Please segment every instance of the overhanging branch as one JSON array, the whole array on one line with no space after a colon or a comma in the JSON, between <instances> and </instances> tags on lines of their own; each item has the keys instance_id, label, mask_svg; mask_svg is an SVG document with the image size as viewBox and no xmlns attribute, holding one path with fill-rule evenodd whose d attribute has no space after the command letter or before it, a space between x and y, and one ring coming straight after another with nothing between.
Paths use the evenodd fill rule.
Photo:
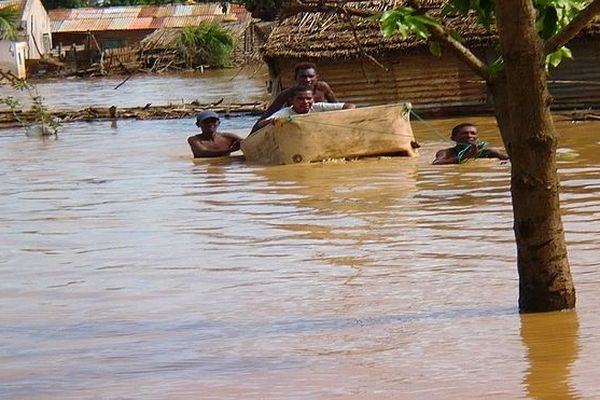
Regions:
<instances>
[{"instance_id":1,"label":"overhanging branch","mask_svg":"<svg viewBox=\"0 0 600 400\"><path fill-rule=\"evenodd\" d=\"M566 44L572 39L589 23L596 17L600 15L600 0L594 0L571 21L568 25L555 35L547 40L544 47L545 54L553 53Z\"/></svg>"},{"instance_id":2,"label":"overhanging branch","mask_svg":"<svg viewBox=\"0 0 600 400\"><path fill-rule=\"evenodd\" d=\"M483 62L465 46L449 35L445 28L441 25L428 26L432 36L437 41L444 45L464 62L478 75L482 78L487 81L491 78L487 65ZM373 11L354 8L346 6L353 0L340 1L332 0L295 0L293 8L295 12L341 12L347 16L356 16L364 18L370 17L378 13ZM410 1L406 2L412 7L427 16L427 13L420 8L418 2ZM594 1L600 2L599 0Z\"/></svg>"}]
</instances>

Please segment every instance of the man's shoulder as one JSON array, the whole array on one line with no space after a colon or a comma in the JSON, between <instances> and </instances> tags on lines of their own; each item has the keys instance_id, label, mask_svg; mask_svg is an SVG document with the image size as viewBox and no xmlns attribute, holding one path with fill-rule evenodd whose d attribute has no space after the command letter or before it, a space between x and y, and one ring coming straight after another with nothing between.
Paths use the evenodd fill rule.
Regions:
<instances>
[{"instance_id":1,"label":"man's shoulder","mask_svg":"<svg viewBox=\"0 0 600 400\"><path fill-rule=\"evenodd\" d=\"M326 91L331 90L330 86L327 82L319 80L314 85L315 90L319 90Z\"/></svg>"}]
</instances>

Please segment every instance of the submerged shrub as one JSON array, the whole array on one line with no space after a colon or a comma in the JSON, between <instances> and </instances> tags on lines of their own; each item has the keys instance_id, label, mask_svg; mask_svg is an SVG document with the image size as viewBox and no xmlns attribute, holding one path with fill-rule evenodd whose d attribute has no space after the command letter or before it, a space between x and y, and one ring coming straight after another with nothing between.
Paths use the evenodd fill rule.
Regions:
<instances>
[{"instance_id":1,"label":"submerged shrub","mask_svg":"<svg viewBox=\"0 0 600 400\"><path fill-rule=\"evenodd\" d=\"M228 31L216 24L211 22L204 22L197 26L185 27L175 41L175 44L181 55L185 59L187 67L195 67L201 65L208 65L222 67L226 65L234 48L234 41L231 35Z\"/></svg>"}]
</instances>

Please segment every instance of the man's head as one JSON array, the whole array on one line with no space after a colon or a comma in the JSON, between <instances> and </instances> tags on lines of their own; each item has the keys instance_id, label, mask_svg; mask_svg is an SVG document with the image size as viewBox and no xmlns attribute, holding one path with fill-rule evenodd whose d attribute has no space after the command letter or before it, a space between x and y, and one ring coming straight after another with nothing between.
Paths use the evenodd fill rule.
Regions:
<instances>
[{"instance_id":1,"label":"man's head","mask_svg":"<svg viewBox=\"0 0 600 400\"><path fill-rule=\"evenodd\" d=\"M306 62L295 65L294 76L297 84L308 84L312 87L316 82L318 78L315 64Z\"/></svg>"},{"instance_id":2,"label":"man's head","mask_svg":"<svg viewBox=\"0 0 600 400\"><path fill-rule=\"evenodd\" d=\"M478 139L477 134L477 128L474 124L468 123L463 123L455 126L452 130L451 139L457 143L470 144L476 143Z\"/></svg>"},{"instance_id":3,"label":"man's head","mask_svg":"<svg viewBox=\"0 0 600 400\"><path fill-rule=\"evenodd\" d=\"M220 123L220 120L218 115L215 111L206 110L197 114L196 119L196 125L201 128L203 133L215 133Z\"/></svg>"},{"instance_id":4,"label":"man's head","mask_svg":"<svg viewBox=\"0 0 600 400\"><path fill-rule=\"evenodd\" d=\"M312 87L308 84L300 84L292 88L290 94L290 102L294 111L299 114L304 114L308 113L313 104L313 92Z\"/></svg>"}]
</instances>

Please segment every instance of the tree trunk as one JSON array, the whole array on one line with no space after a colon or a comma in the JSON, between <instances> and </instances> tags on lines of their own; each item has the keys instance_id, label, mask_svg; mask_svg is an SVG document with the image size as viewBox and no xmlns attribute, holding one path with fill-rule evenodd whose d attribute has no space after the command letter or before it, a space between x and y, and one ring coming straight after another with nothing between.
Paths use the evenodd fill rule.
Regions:
<instances>
[{"instance_id":1,"label":"tree trunk","mask_svg":"<svg viewBox=\"0 0 600 400\"><path fill-rule=\"evenodd\" d=\"M496 113L502 136L512 164L511 186L519 279L519 312L533 312L550 311L575 308L576 297L569 264L559 204L559 183L556 164L557 139L549 106L551 99L548 92L544 66L545 57L542 42L535 29L535 9L531 0L496 0L496 22L505 63L504 75L489 83L495 100Z\"/></svg>"}]
</instances>

